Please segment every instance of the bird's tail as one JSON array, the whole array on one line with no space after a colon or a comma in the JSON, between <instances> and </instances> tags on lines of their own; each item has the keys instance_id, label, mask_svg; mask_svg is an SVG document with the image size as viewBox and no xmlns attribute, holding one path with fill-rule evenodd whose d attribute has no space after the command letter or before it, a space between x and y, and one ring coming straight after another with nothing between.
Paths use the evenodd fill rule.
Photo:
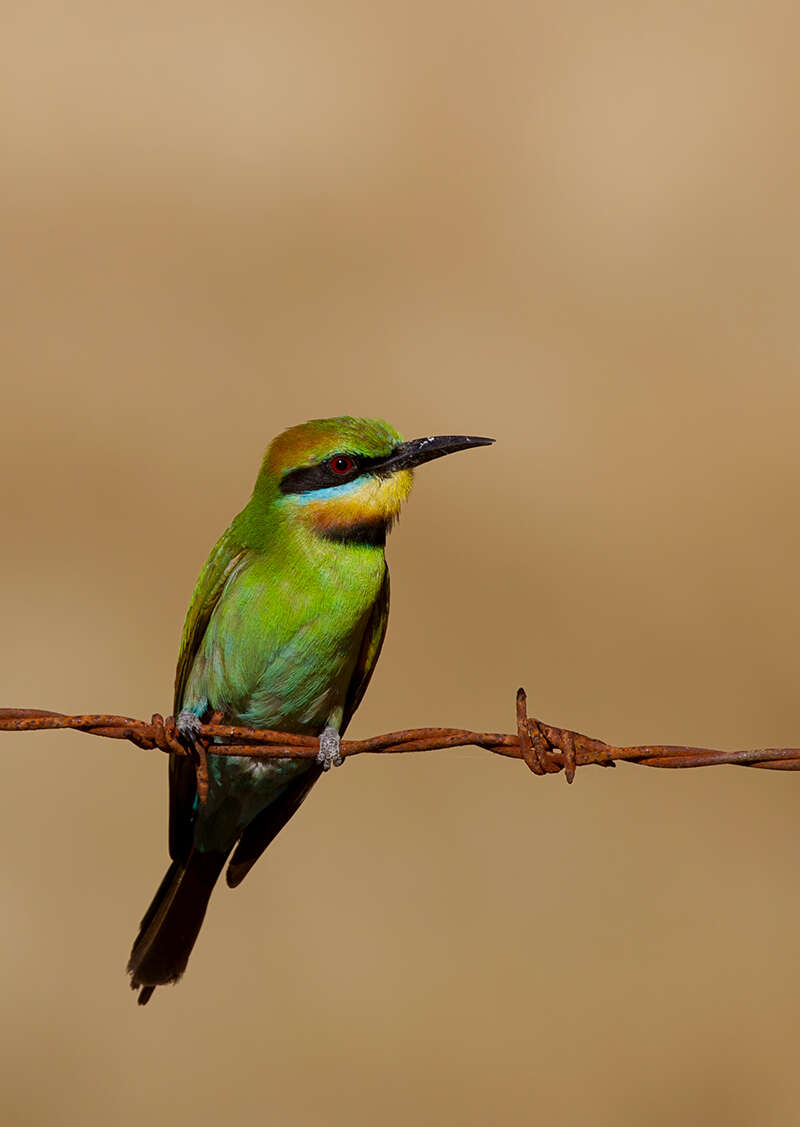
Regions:
<instances>
[{"instance_id":1,"label":"bird's tail","mask_svg":"<svg viewBox=\"0 0 800 1127\"><path fill-rule=\"evenodd\" d=\"M127 967L133 989L141 988L138 1000L140 1006L147 1003L156 986L177 981L184 971L204 918L211 893L226 861L227 854L222 852L203 852L194 849L185 861L173 861L161 883L143 919Z\"/></svg>"}]
</instances>

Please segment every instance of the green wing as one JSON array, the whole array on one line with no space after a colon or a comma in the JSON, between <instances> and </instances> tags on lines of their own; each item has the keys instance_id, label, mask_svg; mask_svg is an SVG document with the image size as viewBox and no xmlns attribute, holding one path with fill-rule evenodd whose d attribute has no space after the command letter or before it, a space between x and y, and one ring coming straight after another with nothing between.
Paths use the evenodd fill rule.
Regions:
<instances>
[{"instance_id":1,"label":"green wing","mask_svg":"<svg viewBox=\"0 0 800 1127\"><path fill-rule=\"evenodd\" d=\"M234 852L227 870L226 879L230 887L237 887L271 842L297 810L320 775L322 768L315 763L290 783L281 795L269 804L244 830ZM379 592L366 625L354 671L346 695L341 731L342 735L364 695L381 651L387 627L389 608L389 574L387 569Z\"/></svg>"},{"instance_id":2,"label":"green wing","mask_svg":"<svg viewBox=\"0 0 800 1127\"><path fill-rule=\"evenodd\" d=\"M210 619L228 580L247 554L247 549L239 542L232 524L217 542L201 572L194 589L184 624L175 680L174 709L176 715L183 706L186 686L197 650L204 636Z\"/></svg>"},{"instance_id":3,"label":"green wing","mask_svg":"<svg viewBox=\"0 0 800 1127\"><path fill-rule=\"evenodd\" d=\"M184 625L175 679L174 712L176 716L184 705L184 695L194 659L204 636L211 616L229 579L246 557L247 550L239 541L231 525L214 547L196 583ZM184 859L191 849L193 830L193 809L196 791L196 778L194 765L189 758L170 755L169 846L172 859Z\"/></svg>"}]
</instances>

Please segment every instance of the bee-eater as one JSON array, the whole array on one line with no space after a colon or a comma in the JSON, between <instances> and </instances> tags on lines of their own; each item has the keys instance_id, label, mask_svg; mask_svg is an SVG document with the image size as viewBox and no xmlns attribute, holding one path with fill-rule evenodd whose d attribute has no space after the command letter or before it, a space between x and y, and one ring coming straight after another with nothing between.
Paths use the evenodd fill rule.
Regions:
<instances>
[{"instance_id":1,"label":"bee-eater","mask_svg":"<svg viewBox=\"0 0 800 1127\"><path fill-rule=\"evenodd\" d=\"M177 981L185 969L214 886L228 858L227 884L235 888L297 809L323 770L340 763L339 741L364 694L382 647L388 619L389 581L384 552L387 535L412 487L412 468L443 455L494 441L481 437L437 436L404 442L392 427L380 420L342 417L310 421L281 433L268 448L250 500L215 545L197 581L185 621L176 673L174 710L182 740L190 744L200 723L218 711L222 722L320 736L317 760L210 756L207 802L198 802L195 768L188 757L170 756L169 850L172 862L141 923L127 967L140 1004L146 1004L156 986Z\"/></svg>"}]
</instances>

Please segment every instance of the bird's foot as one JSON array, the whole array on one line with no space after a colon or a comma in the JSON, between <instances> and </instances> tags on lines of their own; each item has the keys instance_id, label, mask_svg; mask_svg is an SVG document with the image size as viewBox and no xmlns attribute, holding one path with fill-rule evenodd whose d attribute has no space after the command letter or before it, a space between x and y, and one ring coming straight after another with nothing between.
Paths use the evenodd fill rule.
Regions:
<instances>
[{"instance_id":1,"label":"bird's foot","mask_svg":"<svg viewBox=\"0 0 800 1127\"><path fill-rule=\"evenodd\" d=\"M340 736L336 729L329 725L324 729L319 738L319 748L316 758L316 762L322 765L323 771L329 770L331 766L341 766L344 762L340 749Z\"/></svg>"},{"instance_id":2,"label":"bird's foot","mask_svg":"<svg viewBox=\"0 0 800 1127\"><path fill-rule=\"evenodd\" d=\"M179 736L184 744L190 747L194 745L199 736L201 727L201 721L195 713L184 708L178 715L176 719L176 725Z\"/></svg>"},{"instance_id":3,"label":"bird's foot","mask_svg":"<svg viewBox=\"0 0 800 1127\"><path fill-rule=\"evenodd\" d=\"M191 757L195 766L196 776L197 795L201 806L205 805L209 791L209 777L206 742L201 738L202 721L193 711L182 709L176 719L176 727L179 739ZM221 715L215 712L210 719L210 723L218 723Z\"/></svg>"}]
</instances>

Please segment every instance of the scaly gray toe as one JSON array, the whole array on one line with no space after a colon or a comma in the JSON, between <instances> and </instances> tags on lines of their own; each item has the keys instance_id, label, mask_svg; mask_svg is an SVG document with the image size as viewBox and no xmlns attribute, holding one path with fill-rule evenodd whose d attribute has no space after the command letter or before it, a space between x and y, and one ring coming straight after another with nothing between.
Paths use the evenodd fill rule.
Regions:
<instances>
[{"instance_id":1,"label":"scaly gray toe","mask_svg":"<svg viewBox=\"0 0 800 1127\"><path fill-rule=\"evenodd\" d=\"M332 726L326 726L319 738L319 750L315 760L322 765L324 771L329 770L331 766L341 766L344 761L340 751L340 735Z\"/></svg>"}]
</instances>

